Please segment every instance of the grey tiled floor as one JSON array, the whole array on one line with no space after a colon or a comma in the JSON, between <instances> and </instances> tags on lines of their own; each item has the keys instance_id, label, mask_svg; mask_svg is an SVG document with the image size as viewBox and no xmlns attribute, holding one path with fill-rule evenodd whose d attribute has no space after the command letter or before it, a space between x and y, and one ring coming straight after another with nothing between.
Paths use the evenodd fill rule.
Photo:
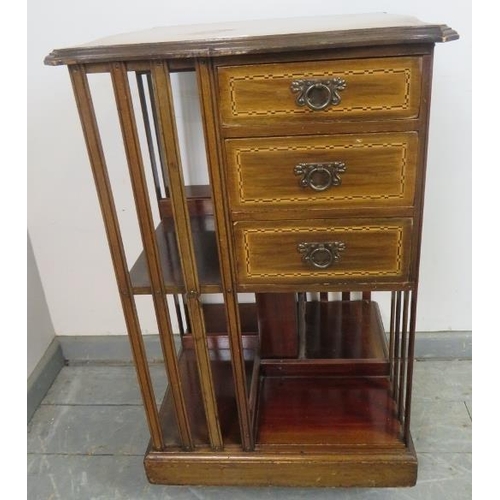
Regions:
<instances>
[{"instance_id":1,"label":"grey tiled floor","mask_svg":"<svg viewBox=\"0 0 500 500\"><path fill-rule=\"evenodd\" d=\"M471 423L472 405L471 382L471 361L449 361L422 361L416 363L412 421L412 433L419 460L419 477L416 487L395 489L333 489L194 487L159 486L149 484L144 475L142 460L148 438L146 426L133 368L129 366L70 366L63 369L28 426L28 500L56 500L171 499L188 500L313 499L380 499L467 500L471 498ZM154 365L152 371L157 394L163 394L163 367Z\"/></svg>"}]
</instances>

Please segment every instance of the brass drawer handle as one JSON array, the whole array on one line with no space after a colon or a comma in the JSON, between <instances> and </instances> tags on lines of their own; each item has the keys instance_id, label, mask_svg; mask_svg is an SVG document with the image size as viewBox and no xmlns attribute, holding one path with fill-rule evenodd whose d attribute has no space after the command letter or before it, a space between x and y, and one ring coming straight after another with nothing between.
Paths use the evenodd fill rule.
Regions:
<instances>
[{"instance_id":1,"label":"brass drawer handle","mask_svg":"<svg viewBox=\"0 0 500 500\"><path fill-rule=\"evenodd\" d=\"M309 187L316 191L324 191L334 186L341 186L341 181L340 174L346 172L346 166L344 162L335 161L337 162L325 163L299 163L294 168L294 175L303 175L299 182L299 185L304 188Z\"/></svg>"},{"instance_id":2,"label":"brass drawer handle","mask_svg":"<svg viewBox=\"0 0 500 500\"><path fill-rule=\"evenodd\" d=\"M316 242L302 242L297 245L298 251L303 254L302 260L313 267L321 269L327 269L335 263L340 260L340 252L345 251L345 243L340 241L335 241L333 242L320 243Z\"/></svg>"},{"instance_id":3,"label":"brass drawer handle","mask_svg":"<svg viewBox=\"0 0 500 500\"><path fill-rule=\"evenodd\" d=\"M346 80L339 78L333 78L331 79L297 80L292 81L290 89L294 93L298 93L296 100L297 105L302 106L306 105L311 109L315 111L324 109L331 105L336 106L340 104L341 100L339 93L346 88Z\"/></svg>"}]
</instances>

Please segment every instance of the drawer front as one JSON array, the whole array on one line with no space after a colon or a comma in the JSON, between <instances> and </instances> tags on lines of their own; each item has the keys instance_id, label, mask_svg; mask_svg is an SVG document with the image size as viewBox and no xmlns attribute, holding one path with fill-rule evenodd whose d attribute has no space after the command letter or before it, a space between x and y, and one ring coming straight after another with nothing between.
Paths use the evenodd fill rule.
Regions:
<instances>
[{"instance_id":1,"label":"drawer front","mask_svg":"<svg viewBox=\"0 0 500 500\"><path fill-rule=\"evenodd\" d=\"M377 218L371 219L344 221L321 220L308 223L293 221L285 221L277 223L266 221L258 223L242 221L234 224L234 235L237 258L238 283L243 285L274 284L289 284L361 282L406 282L409 278L410 247L412 224L412 219Z\"/></svg>"},{"instance_id":2,"label":"drawer front","mask_svg":"<svg viewBox=\"0 0 500 500\"><path fill-rule=\"evenodd\" d=\"M379 119L384 118L405 119L418 117L421 86L421 59L417 57L385 58L281 63L219 67L218 72L221 118L224 126L236 126L286 121L294 123L333 120Z\"/></svg>"},{"instance_id":3,"label":"drawer front","mask_svg":"<svg viewBox=\"0 0 500 500\"><path fill-rule=\"evenodd\" d=\"M364 208L413 206L414 201L418 143L418 135L414 132L377 134L239 139L226 140L228 190L232 211L247 211L274 207L293 208L300 206L314 208Z\"/></svg>"}]
</instances>

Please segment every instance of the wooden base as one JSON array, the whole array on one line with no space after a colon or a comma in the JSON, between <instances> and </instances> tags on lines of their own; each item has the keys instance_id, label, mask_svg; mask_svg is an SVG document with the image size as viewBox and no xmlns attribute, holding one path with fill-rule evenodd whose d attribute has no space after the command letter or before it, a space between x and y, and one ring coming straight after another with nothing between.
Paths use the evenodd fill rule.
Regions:
<instances>
[{"instance_id":1,"label":"wooden base","mask_svg":"<svg viewBox=\"0 0 500 500\"><path fill-rule=\"evenodd\" d=\"M239 451L213 452L147 452L144 462L146 472L149 482L157 484L197 485L322 487L395 487L415 485L417 477L417 459L413 446L395 451L384 450L354 451L346 449L325 453L315 452L307 453L302 449L285 453L257 451L246 453Z\"/></svg>"}]
</instances>

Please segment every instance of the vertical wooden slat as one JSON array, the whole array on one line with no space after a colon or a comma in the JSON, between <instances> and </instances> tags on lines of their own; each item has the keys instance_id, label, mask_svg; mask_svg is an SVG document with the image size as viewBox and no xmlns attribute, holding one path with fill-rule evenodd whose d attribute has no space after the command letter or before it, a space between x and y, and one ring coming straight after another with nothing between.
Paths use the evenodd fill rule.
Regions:
<instances>
[{"instance_id":1,"label":"vertical wooden slat","mask_svg":"<svg viewBox=\"0 0 500 500\"><path fill-rule=\"evenodd\" d=\"M182 446L186 449L190 449L194 447L188 419L187 411L182 389L174 339L168 309L161 265L152 216L139 141L134 114L126 67L124 63L112 63L111 68L111 74L116 103L124 144L141 236L151 283L153 301L161 342L174 403Z\"/></svg>"},{"instance_id":2,"label":"vertical wooden slat","mask_svg":"<svg viewBox=\"0 0 500 500\"><path fill-rule=\"evenodd\" d=\"M222 156L219 149L220 145L217 127L218 119L216 111L215 97L212 89L216 88L208 63L205 59L198 59L196 63L196 69L200 99L209 168L209 174L213 191L214 213L219 244L218 248L222 282L225 303L235 390L238 412L242 444L243 450L252 450L254 446L254 439L251 415L248 400L245 370L237 294L232 287L234 268L234 264L231 260L232 254L230 250L232 243L224 199L224 193L220 191L224 184L220 169Z\"/></svg>"},{"instance_id":3,"label":"vertical wooden slat","mask_svg":"<svg viewBox=\"0 0 500 500\"><path fill-rule=\"evenodd\" d=\"M249 394L249 408L251 419L252 428L255 433L256 431L257 422L258 404L258 397L261 383L260 368L261 365L260 360L261 360L259 352L257 351L254 358L251 379Z\"/></svg>"},{"instance_id":4,"label":"vertical wooden slat","mask_svg":"<svg viewBox=\"0 0 500 500\"><path fill-rule=\"evenodd\" d=\"M157 450L163 449L163 439L156 402L142 337L125 256L118 220L96 119L86 73L83 65L69 66L69 71L84 135L106 232L123 311L142 398L144 405L153 448Z\"/></svg>"},{"instance_id":5,"label":"vertical wooden slat","mask_svg":"<svg viewBox=\"0 0 500 500\"><path fill-rule=\"evenodd\" d=\"M186 300L193 336L195 340L195 350L202 397L211 447L215 450L220 450L223 446L214 385L211 370L202 305L200 299L200 286L198 278L188 209L185 192L178 141L169 70L166 62L153 62L151 68L151 72L153 83L154 98L158 120L158 129L161 136L160 147L160 154L168 171L166 175L169 181L173 212L178 242L182 270L187 291Z\"/></svg>"},{"instance_id":6,"label":"vertical wooden slat","mask_svg":"<svg viewBox=\"0 0 500 500\"><path fill-rule=\"evenodd\" d=\"M298 356L299 359L306 359L307 354L306 343L307 345L306 330L306 316L307 296L305 292L298 292L298 309L297 313L298 321L299 351Z\"/></svg>"},{"instance_id":7,"label":"vertical wooden slat","mask_svg":"<svg viewBox=\"0 0 500 500\"><path fill-rule=\"evenodd\" d=\"M396 295L396 304L395 319L394 338L395 336L394 345L394 364L393 387L393 396L396 400L398 395L399 379L399 371L400 349L400 342L401 320L401 302L402 292L397 290Z\"/></svg>"},{"instance_id":8,"label":"vertical wooden slat","mask_svg":"<svg viewBox=\"0 0 500 500\"><path fill-rule=\"evenodd\" d=\"M389 346L389 350L390 378L393 382L394 374L394 346L395 326L396 292L391 292L391 304L390 323Z\"/></svg>"},{"instance_id":9,"label":"vertical wooden slat","mask_svg":"<svg viewBox=\"0 0 500 500\"><path fill-rule=\"evenodd\" d=\"M154 102L154 93L152 80L151 73L148 71L146 75L148 86L148 94L149 92L151 110L156 137L157 143L158 151L160 151L161 143L162 139L160 135L158 124L158 120L157 109ZM165 175L166 168L163 164L163 159L160 155L160 161L162 169L162 174L165 197L168 198L170 197L170 190L168 182L168 179Z\"/></svg>"},{"instance_id":10,"label":"vertical wooden slat","mask_svg":"<svg viewBox=\"0 0 500 500\"><path fill-rule=\"evenodd\" d=\"M342 301L349 301L351 296L350 292L342 292Z\"/></svg>"},{"instance_id":11,"label":"vertical wooden slat","mask_svg":"<svg viewBox=\"0 0 500 500\"><path fill-rule=\"evenodd\" d=\"M363 292L362 293L362 300L369 301L371 301L371 292L369 291L365 291Z\"/></svg>"},{"instance_id":12,"label":"vertical wooden slat","mask_svg":"<svg viewBox=\"0 0 500 500\"><path fill-rule=\"evenodd\" d=\"M145 93L144 89L143 78L144 73L136 72L136 79L143 120L147 143L152 172L155 188L156 195L158 202L162 197L160 181L158 173L158 169L151 130L151 126Z\"/></svg>"},{"instance_id":13,"label":"vertical wooden slat","mask_svg":"<svg viewBox=\"0 0 500 500\"><path fill-rule=\"evenodd\" d=\"M397 399L398 409L398 417L401 422L404 414L404 389L405 385L406 369L408 361L407 354L407 342L408 320L409 299L410 291L405 291L404 294L403 311L401 337L400 371L399 394Z\"/></svg>"},{"instance_id":14,"label":"vertical wooden slat","mask_svg":"<svg viewBox=\"0 0 500 500\"><path fill-rule=\"evenodd\" d=\"M404 430L404 438L406 443L409 444L410 430L411 410L412 394L413 368L415 351L414 347L415 343L416 313L417 305L417 287L411 292L410 321L408 339L408 351L407 374L405 407Z\"/></svg>"}]
</instances>

